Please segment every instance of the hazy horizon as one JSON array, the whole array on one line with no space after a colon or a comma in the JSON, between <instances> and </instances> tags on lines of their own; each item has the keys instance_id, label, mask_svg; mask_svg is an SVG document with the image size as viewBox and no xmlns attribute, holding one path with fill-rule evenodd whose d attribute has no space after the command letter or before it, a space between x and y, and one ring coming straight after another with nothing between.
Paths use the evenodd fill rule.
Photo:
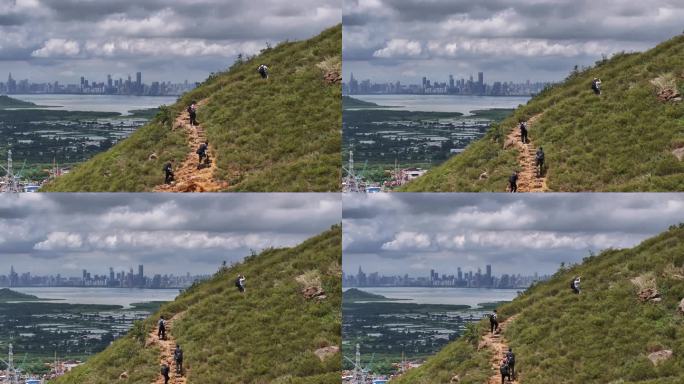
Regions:
<instances>
[{"instance_id":1,"label":"hazy horizon","mask_svg":"<svg viewBox=\"0 0 684 384\"><path fill-rule=\"evenodd\" d=\"M455 274L458 266L464 271L484 269L487 264L491 264L495 275L507 274L551 274L558 270L561 263L578 263L585 257L609 248L628 248L684 220L684 194L557 194L535 195L493 194L441 194L401 193L364 196L343 195L343 269L346 274L355 274L360 264L366 273L377 272L387 275L429 276L430 268L441 274Z\"/></svg>"},{"instance_id":2,"label":"hazy horizon","mask_svg":"<svg viewBox=\"0 0 684 384\"><path fill-rule=\"evenodd\" d=\"M423 75L435 81L446 82L450 73L459 80L484 71L485 82L504 81L559 81L566 77L574 65L584 66L593 64L604 55L609 56L620 51L643 51L681 33L684 16L684 3L670 0L656 0L642 3L625 0L611 0L598 2L565 0L485 0L476 2L465 0L437 0L426 2L418 0L345 0L343 7L343 25L344 81L348 82L351 72L360 80L369 78L377 82L398 81L419 84Z\"/></svg>"},{"instance_id":3,"label":"hazy horizon","mask_svg":"<svg viewBox=\"0 0 684 384\"><path fill-rule=\"evenodd\" d=\"M110 193L76 194L23 194L0 199L0 251L3 268L0 274L9 274L11 264L20 273L29 271L37 275L81 276L81 269L87 269L93 275L108 274L110 266L117 272L132 267L137 274L137 264L144 264L146 274L204 274L216 271L224 260L229 263L240 261L253 251L258 252L269 247L292 247L340 222L341 204L339 196L332 194L265 194L261 193L196 195L187 194Z\"/></svg>"},{"instance_id":4,"label":"hazy horizon","mask_svg":"<svg viewBox=\"0 0 684 384\"><path fill-rule=\"evenodd\" d=\"M45 0L0 0L0 81L5 82L10 71L15 80L27 78L33 82L78 83L81 75L91 81L104 82L107 74L125 79L129 74L135 79L135 73L141 70L145 84L154 81L192 82L203 81L210 73L226 69L232 64L239 53L252 55L265 48L267 42L274 46L285 40L299 40L311 37L341 22L341 7L336 0L308 0L293 2L270 0L255 2L244 0L167 0L120 0L113 2L74 0L53 1Z\"/></svg>"}]
</instances>

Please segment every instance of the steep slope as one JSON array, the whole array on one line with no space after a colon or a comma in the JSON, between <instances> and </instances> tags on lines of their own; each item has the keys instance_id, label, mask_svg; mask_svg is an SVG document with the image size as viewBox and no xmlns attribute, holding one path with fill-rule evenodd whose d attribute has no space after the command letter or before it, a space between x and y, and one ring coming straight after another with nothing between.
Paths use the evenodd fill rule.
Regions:
<instances>
[{"instance_id":1,"label":"steep slope","mask_svg":"<svg viewBox=\"0 0 684 384\"><path fill-rule=\"evenodd\" d=\"M154 383L159 378L160 360L167 360L168 351L164 343L154 343L153 333L160 315L167 319L174 318L169 335L184 348L184 367L187 371L187 383L218 384L247 383L339 383L340 355L335 349L341 342L341 226L335 227L292 248L267 250L258 255L249 256L241 263L220 271L210 280L193 286L144 322L138 323L130 333L70 373L55 381L59 384L72 383ZM238 273L246 275L246 293L241 295L233 284ZM303 289L317 286L323 289L325 297L310 294L306 298ZM119 378L124 371L128 378ZM327 356L317 357L327 351Z\"/></svg>"},{"instance_id":2,"label":"steep slope","mask_svg":"<svg viewBox=\"0 0 684 384\"><path fill-rule=\"evenodd\" d=\"M163 164L174 158L178 164L197 149L189 143L184 129L174 129L174 122L192 101L202 102L198 111L198 118L214 151L216 167L213 177L226 184L225 191L339 191L341 132L341 89L339 76L341 67L341 26L337 25L309 40L298 42L284 42L275 47L264 49L257 57L239 60L227 71L212 75L196 89L187 93L175 104L162 110L156 118L110 150L75 168L73 172L60 178L42 189L46 191L149 191L163 183ZM256 69L261 63L270 66L269 80L261 79Z\"/></svg>"},{"instance_id":3,"label":"steep slope","mask_svg":"<svg viewBox=\"0 0 684 384\"><path fill-rule=\"evenodd\" d=\"M512 117L493 127L483 139L471 145L464 151L405 187L405 191L505 191L509 174L522 167L517 161L518 149L505 145L507 133L517 128L518 122L542 113L540 119L530 130L529 134L535 145L544 147L548 166L547 183L550 191L684 191L684 164L680 159L684 153L684 101L663 101L664 94L658 95L661 90L677 88L681 93L684 89L684 35L680 35L646 52L637 54L619 54L610 59L597 62L595 67L573 73L564 82L546 90L516 110ZM603 94L599 97L590 90L593 77L599 77L602 81ZM489 174L487 178L478 177L485 171Z\"/></svg>"},{"instance_id":4,"label":"steep slope","mask_svg":"<svg viewBox=\"0 0 684 384\"><path fill-rule=\"evenodd\" d=\"M603 251L600 255L587 257L582 264L559 270L551 280L536 285L510 303L499 308L502 320L514 317L502 334L516 354L516 369L520 383L529 384L556 383L684 383L684 361L681 357L684 353L684 317L678 306L684 295L684 223L646 241L631 249ZM490 366L481 362L492 354L470 334L451 344L421 367L409 372L391 383L447 383L457 374L462 383L484 383L483 376L488 377L494 373ZM576 296L568 286L574 276L582 276L582 293ZM656 363L650 360L667 354L673 356ZM486 333L484 321L476 332L482 335Z\"/></svg>"}]
</instances>

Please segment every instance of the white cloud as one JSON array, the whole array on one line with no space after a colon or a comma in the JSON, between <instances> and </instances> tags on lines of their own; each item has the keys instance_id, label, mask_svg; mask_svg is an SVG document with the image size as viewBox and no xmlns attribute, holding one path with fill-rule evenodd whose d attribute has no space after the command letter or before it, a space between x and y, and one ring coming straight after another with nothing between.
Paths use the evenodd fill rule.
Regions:
<instances>
[{"instance_id":1,"label":"white cloud","mask_svg":"<svg viewBox=\"0 0 684 384\"><path fill-rule=\"evenodd\" d=\"M34 249L42 251L69 250L74 250L82 248L83 244L83 240L80 234L67 232L50 232L45 240L35 244Z\"/></svg>"},{"instance_id":2,"label":"white cloud","mask_svg":"<svg viewBox=\"0 0 684 384\"><path fill-rule=\"evenodd\" d=\"M81 51L80 45L77 41L58 38L53 38L48 40L44 43L43 47L32 52L32 57L45 58L54 58L73 57L78 56Z\"/></svg>"},{"instance_id":3,"label":"white cloud","mask_svg":"<svg viewBox=\"0 0 684 384\"><path fill-rule=\"evenodd\" d=\"M377 58L391 58L412 57L416 57L420 56L423 50L420 42L419 41L404 39L393 39L388 42L384 48L377 50L372 55Z\"/></svg>"},{"instance_id":4,"label":"white cloud","mask_svg":"<svg viewBox=\"0 0 684 384\"><path fill-rule=\"evenodd\" d=\"M382 244L381 249L390 251L411 250L421 250L430 248L432 243L430 235L424 233L405 231L403 231L396 234L393 240Z\"/></svg>"},{"instance_id":5,"label":"white cloud","mask_svg":"<svg viewBox=\"0 0 684 384\"><path fill-rule=\"evenodd\" d=\"M111 15L97 25L106 34L110 34L128 36L148 35L153 36L167 36L183 30L184 27L181 22L182 18L176 15L171 9L167 8L157 12L154 14L144 18L131 18L124 14L119 14Z\"/></svg>"}]
</instances>

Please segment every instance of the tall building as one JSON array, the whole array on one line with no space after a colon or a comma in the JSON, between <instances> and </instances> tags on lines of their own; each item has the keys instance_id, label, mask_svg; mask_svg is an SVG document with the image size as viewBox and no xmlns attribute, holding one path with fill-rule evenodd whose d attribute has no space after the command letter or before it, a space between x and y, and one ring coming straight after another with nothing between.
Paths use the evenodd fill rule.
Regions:
<instances>
[{"instance_id":1,"label":"tall building","mask_svg":"<svg viewBox=\"0 0 684 384\"><path fill-rule=\"evenodd\" d=\"M136 93L141 94L143 91L142 80L142 76L141 72L137 72L136 75Z\"/></svg>"},{"instance_id":2,"label":"tall building","mask_svg":"<svg viewBox=\"0 0 684 384\"><path fill-rule=\"evenodd\" d=\"M484 76L483 72L478 72L478 93L480 94L484 94L485 90L484 80Z\"/></svg>"}]
</instances>

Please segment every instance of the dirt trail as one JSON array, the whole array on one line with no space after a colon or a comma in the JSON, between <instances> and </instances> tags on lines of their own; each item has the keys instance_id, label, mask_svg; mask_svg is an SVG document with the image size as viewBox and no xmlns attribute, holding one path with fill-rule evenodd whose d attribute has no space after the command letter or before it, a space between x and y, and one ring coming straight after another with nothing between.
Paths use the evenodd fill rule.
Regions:
<instances>
[{"instance_id":1,"label":"dirt trail","mask_svg":"<svg viewBox=\"0 0 684 384\"><path fill-rule=\"evenodd\" d=\"M203 164L200 170L198 167L199 161L196 151L200 144L206 140L206 136L202 125L190 126L189 112L185 111L176 118L173 129L185 129L190 150L185 159L180 165L175 167L174 172L175 181L170 184L163 184L159 185L154 188L154 192L215 192L224 189L228 187L228 183L215 180L213 176L216 169L215 152L210 142L208 152L209 164ZM204 100L197 104L201 106L206 103Z\"/></svg>"},{"instance_id":2,"label":"dirt trail","mask_svg":"<svg viewBox=\"0 0 684 384\"><path fill-rule=\"evenodd\" d=\"M487 333L481 340L480 345L491 350L492 356L490 362L495 373L488 379L487 384L501 384L501 375L499 369L500 363L508 349L508 344L504 338L503 334L510 323L514 321L517 316L516 315L509 318L505 321L499 324L500 329L499 333L495 334ZM517 378L510 383L518 384L519 380Z\"/></svg>"},{"instance_id":3,"label":"dirt trail","mask_svg":"<svg viewBox=\"0 0 684 384\"><path fill-rule=\"evenodd\" d=\"M535 160L536 148L533 142L530 138L532 129L537 121L541 118L542 113L534 116L527 121L528 131L528 144L523 144L521 140L520 128L517 126L509 133L506 140L507 148L510 148L512 143L514 148L518 150L518 162L520 167L518 175L518 192L545 192L549 190L546 181L546 174L541 177L537 177L536 173Z\"/></svg>"},{"instance_id":4,"label":"dirt trail","mask_svg":"<svg viewBox=\"0 0 684 384\"><path fill-rule=\"evenodd\" d=\"M159 340L157 333L159 328L155 327L147 338L146 343L146 347L159 347L160 351L158 371L163 363L167 364L170 368L169 378L170 376L169 384L186 384L189 371L184 365L183 369L184 376L177 375L175 369L175 363L173 357L173 353L176 346L176 341L172 334L173 330L174 322L180 320L185 312L181 312L170 319L166 321L166 340ZM151 383L154 384L164 384L164 380L159 373L157 379Z\"/></svg>"}]
</instances>

